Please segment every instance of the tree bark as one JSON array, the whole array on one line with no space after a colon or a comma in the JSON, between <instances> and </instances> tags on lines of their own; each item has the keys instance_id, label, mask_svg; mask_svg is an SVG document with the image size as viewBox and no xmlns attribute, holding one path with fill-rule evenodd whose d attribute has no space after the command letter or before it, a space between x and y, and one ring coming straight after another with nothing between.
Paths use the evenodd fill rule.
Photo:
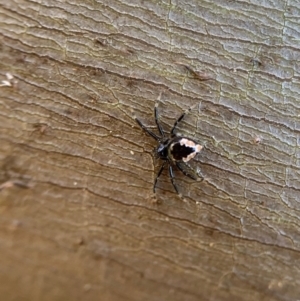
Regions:
<instances>
[{"instance_id":1,"label":"tree bark","mask_svg":"<svg viewBox=\"0 0 300 301\"><path fill-rule=\"evenodd\" d=\"M296 300L300 295L300 230L299 137L300 9L296 1L283 2L193 1L56 1L0 0L0 35L1 39L0 66L0 181L0 294L7 300L196 300ZM183 198L175 194L166 169L159 178L156 195L151 192L160 162L153 157L154 140L143 132L135 122L136 116L156 133L153 109L158 102L159 118L167 135L178 116L187 110L186 115L176 130L176 134L190 137L205 147L191 164L193 169L203 177L203 181L193 181L175 169L175 181Z\"/></svg>"}]
</instances>

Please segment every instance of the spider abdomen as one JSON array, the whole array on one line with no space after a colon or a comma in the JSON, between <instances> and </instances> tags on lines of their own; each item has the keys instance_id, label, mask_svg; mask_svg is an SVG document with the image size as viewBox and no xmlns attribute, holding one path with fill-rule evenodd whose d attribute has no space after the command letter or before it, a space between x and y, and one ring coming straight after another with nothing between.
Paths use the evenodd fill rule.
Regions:
<instances>
[{"instance_id":1,"label":"spider abdomen","mask_svg":"<svg viewBox=\"0 0 300 301\"><path fill-rule=\"evenodd\" d=\"M174 161L180 161L187 162L196 156L196 154L200 152L203 147L192 140L187 138L181 137L177 137L172 141L170 143L169 150L169 154L170 158Z\"/></svg>"}]
</instances>

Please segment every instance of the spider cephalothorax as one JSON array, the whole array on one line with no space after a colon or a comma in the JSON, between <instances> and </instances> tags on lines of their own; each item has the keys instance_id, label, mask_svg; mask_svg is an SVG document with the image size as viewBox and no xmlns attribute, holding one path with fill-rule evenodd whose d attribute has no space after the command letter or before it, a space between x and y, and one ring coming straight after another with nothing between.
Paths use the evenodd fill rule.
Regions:
<instances>
[{"instance_id":1,"label":"spider cephalothorax","mask_svg":"<svg viewBox=\"0 0 300 301\"><path fill-rule=\"evenodd\" d=\"M179 170L185 175L195 180L198 179L194 172L190 172L186 169L191 169L186 163L197 155L203 147L195 141L189 138L185 137L177 136L174 132L179 122L182 120L186 113L183 113L175 122L173 127L170 132L169 137L166 137L161 125L158 120L157 106L155 106L154 115L155 113L155 121L160 134L160 137L148 129L142 124L140 120L136 118L137 123L141 126L141 128L151 136L158 142L158 147L154 150L157 156L164 161L162 164L154 182L153 191L155 192L157 181L163 170L166 164L168 164L169 172L173 186L177 193L179 193L177 187L174 182L173 165L176 165Z\"/></svg>"}]
</instances>

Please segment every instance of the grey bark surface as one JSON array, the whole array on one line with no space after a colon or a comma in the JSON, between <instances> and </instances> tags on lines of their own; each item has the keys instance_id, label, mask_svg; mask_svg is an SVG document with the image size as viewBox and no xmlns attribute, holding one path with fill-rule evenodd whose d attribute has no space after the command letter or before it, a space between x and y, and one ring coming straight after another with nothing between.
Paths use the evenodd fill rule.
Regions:
<instances>
[{"instance_id":1,"label":"grey bark surface","mask_svg":"<svg viewBox=\"0 0 300 301\"><path fill-rule=\"evenodd\" d=\"M0 294L6 300L188 300L298 300L300 295L300 186L299 181L300 133L300 9L298 1L254 1L250 3L239 1L52 1L0 0L0 185ZM134 121L136 116L156 132L153 111L156 101L165 131L169 132L177 117L184 111L192 108L178 127L177 133L193 138L205 147L193 163L193 168L201 173L205 181L193 181L176 171L176 182L183 196L181 200L174 192L166 171L160 176L156 197L152 192L152 185L160 164L153 157L154 140L143 132Z\"/></svg>"}]
</instances>

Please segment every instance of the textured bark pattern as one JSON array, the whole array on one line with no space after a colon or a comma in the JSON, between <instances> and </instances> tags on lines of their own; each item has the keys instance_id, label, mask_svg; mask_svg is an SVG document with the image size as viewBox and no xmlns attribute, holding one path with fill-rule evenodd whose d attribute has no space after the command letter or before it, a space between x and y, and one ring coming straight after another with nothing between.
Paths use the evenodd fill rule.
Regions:
<instances>
[{"instance_id":1,"label":"textured bark pattern","mask_svg":"<svg viewBox=\"0 0 300 301\"><path fill-rule=\"evenodd\" d=\"M300 66L300 10L298 1L231 1L103 1L58 1L0 0L0 158L1 162L0 223L0 293L7 300L196 300L296 300L300 295L300 170L299 166ZM147 125L154 126L153 107L158 98L163 127L169 131L175 119L186 109L193 107L176 131L199 141L205 148L193 163L195 169L200 168L205 181L196 183L176 171L176 182L185 199L181 200L174 192L166 171L159 179L156 203L151 192L158 165L152 159L152 150L156 143L135 124L134 117L138 117Z\"/></svg>"}]
</instances>

